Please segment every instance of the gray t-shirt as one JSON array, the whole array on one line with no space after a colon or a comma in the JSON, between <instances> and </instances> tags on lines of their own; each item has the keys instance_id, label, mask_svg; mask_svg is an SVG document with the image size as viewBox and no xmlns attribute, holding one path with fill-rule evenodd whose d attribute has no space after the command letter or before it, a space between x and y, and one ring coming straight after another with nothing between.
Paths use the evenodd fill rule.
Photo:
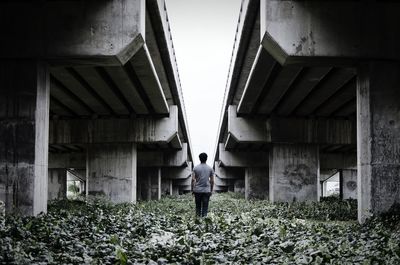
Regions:
<instances>
[{"instance_id":1,"label":"gray t-shirt","mask_svg":"<svg viewBox=\"0 0 400 265\"><path fill-rule=\"evenodd\" d=\"M211 190L209 178L214 175L214 172L212 168L205 163L202 163L194 167L193 172L195 175L196 182L195 183L194 190L192 191L199 193L204 193L211 192Z\"/></svg>"}]
</instances>

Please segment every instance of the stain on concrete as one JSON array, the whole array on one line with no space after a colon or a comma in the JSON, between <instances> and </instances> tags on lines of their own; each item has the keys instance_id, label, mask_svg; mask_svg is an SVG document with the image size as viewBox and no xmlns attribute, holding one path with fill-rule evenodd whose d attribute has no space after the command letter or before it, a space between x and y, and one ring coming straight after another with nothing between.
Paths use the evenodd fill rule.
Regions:
<instances>
[{"instance_id":1,"label":"stain on concrete","mask_svg":"<svg viewBox=\"0 0 400 265\"><path fill-rule=\"evenodd\" d=\"M357 183L354 181L348 181L346 184L347 189L351 191L355 191L357 187Z\"/></svg>"},{"instance_id":2,"label":"stain on concrete","mask_svg":"<svg viewBox=\"0 0 400 265\"><path fill-rule=\"evenodd\" d=\"M314 177L316 176L311 176L311 172L310 167L304 164L298 164L294 165L293 164L286 166L284 171L283 173L288 185L291 192L298 192L303 189L303 186L312 184L312 179L316 178Z\"/></svg>"}]
</instances>

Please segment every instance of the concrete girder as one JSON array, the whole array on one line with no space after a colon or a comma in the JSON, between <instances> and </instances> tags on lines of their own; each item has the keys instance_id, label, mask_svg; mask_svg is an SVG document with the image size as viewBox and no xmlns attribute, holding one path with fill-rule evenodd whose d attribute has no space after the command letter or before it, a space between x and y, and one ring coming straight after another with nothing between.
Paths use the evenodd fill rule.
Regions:
<instances>
[{"instance_id":1,"label":"concrete girder","mask_svg":"<svg viewBox=\"0 0 400 265\"><path fill-rule=\"evenodd\" d=\"M226 148L232 148L235 143L302 143L325 144L356 144L356 125L355 121L338 119L303 119L281 118L270 118L266 120L253 118L237 117L236 106L230 105L228 113L228 138L225 145Z\"/></svg>"},{"instance_id":2,"label":"concrete girder","mask_svg":"<svg viewBox=\"0 0 400 265\"><path fill-rule=\"evenodd\" d=\"M143 118L121 119L106 119L84 120L54 120L50 122L50 144L69 144L108 143L129 142L144 143L170 143L175 144L174 148L182 148L180 140L175 140L178 136L178 111L176 106L170 106L170 116L165 118Z\"/></svg>"},{"instance_id":3,"label":"concrete girder","mask_svg":"<svg viewBox=\"0 0 400 265\"><path fill-rule=\"evenodd\" d=\"M177 150L155 151L142 151L138 153L138 166L141 167L180 167L188 165L188 147L187 143L182 143L182 150Z\"/></svg>"},{"instance_id":4,"label":"concrete girder","mask_svg":"<svg viewBox=\"0 0 400 265\"><path fill-rule=\"evenodd\" d=\"M185 179L179 179L173 180L174 185L179 186L189 186L191 191L191 183L192 179L193 178L189 177Z\"/></svg>"},{"instance_id":5,"label":"concrete girder","mask_svg":"<svg viewBox=\"0 0 400 265\"><path fill-rule=\"evenodd\" d=\"M185 179L189 177L191 177L192 171L192 162L188 162L190 161L187 162L188 166L184 167L164 167L162 170L162 174L163 178L169 179L180 180Z\"/></svg>"},{"instance_id":6,"label":"concrete girder","mask_svg":"<svg viewBox=\"0 0 400 265\"><path fill-rule=\"evenodd\" d=\"M398 48L400 41L396 36L400 34L398 14L400 7L397 3L390 3L350 1L343 2L331 1L322 3L318 1L277 1L267 0L260 2L261 17L260 19L262 44L274 58L283 65L299 63L324 63L351 63L355 60L372 58L377 59L400 59ZM390 41L379 41L381 40L392 40Z\"/></svg>"},{"instance_id":7,"label":"concrete girder","mask_svg":"<svg viewBox=\"0 0 400 265\"><path fill-rule=\"evenodd\" d=\"M224 144L219 143L219 162L218 166L231 167L268 167L268 153L264 151L236 151L234 150L230 151L226 150Z\"/></svg>"},{"instance_id":8,"label":"concrete girder","mask_svg":"<svg viewBox=\"0 0 400 265\"><path fill-rule=\"evenodd\" d=\"M6 39L2 40L2 48L0 52L0 58L42 58L67 63L106 65L123 65L143 46L145 33L145 0L115 0L111 1L62 1L37 3L15 2L0 3L2 14L0 18L3 35ZM24 31L28 34L19 34Z\"/></svg>"},{"instance_id":9,"label":"concrete girder","mask_svg":"<svg viewBox=\"0 0 400 265\"><path fill-rule=\"evenodd\" d=\"M215 162L214 167L215 173L219 178L224 179L236 179L243 178L244 176L244 168L240 167L233 167L235 168L228 167L224 167L220 166L221 163L219 162Z\"/></svg>"},{"instance_id":10,"label":"concrete girder","mask_svg":"<svg viewBox=\"0 0 400 265\"><path fill-rule=\"evenodd\" d=\"M80 169L85 169L86 167L86 160L87 156L86 152L84 153L49 153L48 160L48 168L51 169L65 169L69 168Z\"/></svg>"},{"instance_id":11,"label":"concrete girder","mask_svg":"<svg viewBox=\"0 0 400 265\"><path fill-rule=\"evenodd\" d=\"M357 154L355 153L320 153L320 170L339 169L357 169Z\"/></svg>"}]
</instances>

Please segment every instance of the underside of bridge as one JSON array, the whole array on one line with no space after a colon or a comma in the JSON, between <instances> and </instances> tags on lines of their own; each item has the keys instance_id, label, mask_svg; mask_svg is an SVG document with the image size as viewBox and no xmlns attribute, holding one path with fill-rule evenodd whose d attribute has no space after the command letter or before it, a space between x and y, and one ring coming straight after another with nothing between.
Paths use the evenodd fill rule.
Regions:
<instances>
[{"instance_id":1,"label":"underside of bridge","mask_svg":"<svg viewBox=\"0 0 400 265\"><path fill-rule=\"evenodd\" d=\"M393 204L400 202L400 166L399 141L400 104L399 75L398 28L399 20L396 14L400 9L400 4L390 3L347 1L249 1L243 0L242 4L222 111L215 154L216 190L237 190L245 193L246 198L268 198L272 201L318 201L321 195L321 182L338 172L341 182L341 197L346 198L358 198L359 221L363 222L370 214L387 211Z\"/></svg>"},{"instance_id":2,"label":"underside of bridge","mask_svg":"<svg viewBox=\"0 0 400 265\"><path fill-rule=\"evenodd\" d=\"M172 194L190 190L190 174L192 166L192 153L179 77L165 4L163 0L114 0L108 1L22 1L0 3L2 38L2 48L0 52L0 200L5 201L7 211L17 211L27 215L34 215L47 210L47 200L66 196L66 176L71 173L83 183L86 195L102 195L116 202L134 202L141 199L158 199L163 194Z\"/></svg>"}]
</instances>

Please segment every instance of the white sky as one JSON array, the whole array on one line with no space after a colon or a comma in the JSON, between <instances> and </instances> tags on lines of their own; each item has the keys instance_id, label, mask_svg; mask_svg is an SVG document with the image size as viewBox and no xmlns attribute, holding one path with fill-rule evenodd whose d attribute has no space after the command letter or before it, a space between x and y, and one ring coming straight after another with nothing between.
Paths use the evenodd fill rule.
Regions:
<instances>
[{"instance_id":1,"label":"white sky","mask_svg":"<svg viewBox=\"0 0 400 265\"><path fill-rule=\"evenodd\" d=\"M220 115L234 41L240 8L241 0L166 0L168 14L183 93L195 164L199 163L198 156L200 152L206 152L209 158L207 162L211 166L215 147Z\"/></svg>"}]
</instances>

